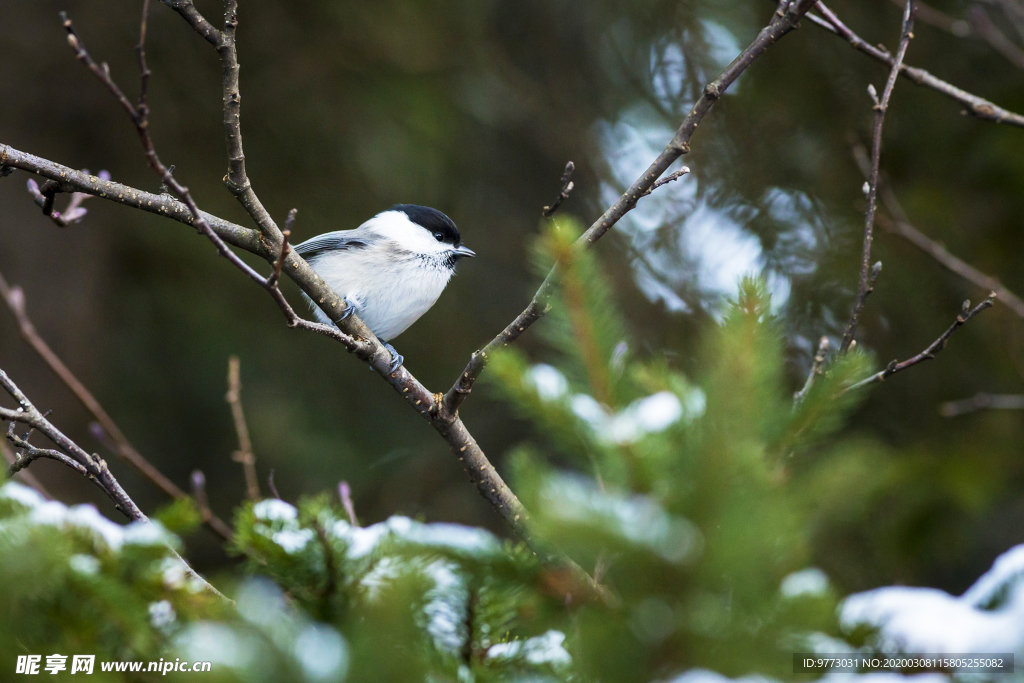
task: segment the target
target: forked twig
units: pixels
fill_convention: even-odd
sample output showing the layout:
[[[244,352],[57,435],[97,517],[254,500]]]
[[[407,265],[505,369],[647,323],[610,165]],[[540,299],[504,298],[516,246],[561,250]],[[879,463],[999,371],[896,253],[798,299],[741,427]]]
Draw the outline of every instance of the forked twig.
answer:
[[[943,333],[924,350],[918,354],[902,362],[894,360],[889,363],[886,368],[848,387],[843,393],[861,388],[870,384],[883,381],[892,375],[926,361],[931,360],[944,349],[949,340],[957,330],[972,319],[982,311],[992,306],[997,294],[993,292],[983,301],[972,309],[969,301],[964,301],[961,312],[947,330]]]

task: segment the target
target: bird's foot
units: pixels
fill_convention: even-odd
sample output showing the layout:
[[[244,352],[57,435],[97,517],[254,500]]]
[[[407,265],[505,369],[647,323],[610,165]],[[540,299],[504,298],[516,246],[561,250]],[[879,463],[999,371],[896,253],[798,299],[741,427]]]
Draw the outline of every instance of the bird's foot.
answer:
[[[342,299],[345,305],[339,317],[334,322],[339,323],[347,319],[353,315],[356,311],[356,307],[349,303],[346,299]]]
[[[384,340],[380,340],[385,349],[392,355],[392,361],[390,367],[390,372],[394,373],[404,364],[404,357],[400,354],[397,351],[391,344]]]

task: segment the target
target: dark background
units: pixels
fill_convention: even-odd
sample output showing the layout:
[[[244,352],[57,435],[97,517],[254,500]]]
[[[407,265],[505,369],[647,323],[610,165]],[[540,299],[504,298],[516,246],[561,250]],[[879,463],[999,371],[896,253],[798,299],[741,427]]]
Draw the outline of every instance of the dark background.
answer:
[[[260,0],[242,3],[239,36],[247,166],[256,191],[278,221],[297,206],[296,240],[358,224],[395,202],[430,204],[450,214],[479,258],[466,262],[435,308],[396,342],[412,372],[435,392],[448,388],[472,352],[523,309],[538,281],[529,264],[529,245],[567,159],[576,162],[575,190],[563,209],[588,223],[654,158],[699,92],[770,18],[770,2],[577,2]],[[209,243],[182,225],[92,198],[85,222],[62,230],[39,214],[19,173],[0,181],[0,272],[26,292],[29,311],[45,339],[88,385],[142,453],[184,488],[193,469],[204,470],[213,507],[224,517],[245,496],[241,469],[229,456],[237,444],[224,394],[228,355],[242,357],[243,395],[263,486],[270,471],[286,500],[351,482],[359,515],[369,522],[397,513],[504,529],[432,429],[366,369],[327,339],[287,329],[271,300],[218,257]],[[867,83],[881,90],[887,70],[808,22],[751,68],[701,125],[686,161],[694,173],[645,201],[597,247],[645,353],[667,353],[674,365],[689,371],[698,334],[745,271],[768,273],[789,338],[792,387],[803,381],[817,336],[840,334],[855,291],[863,214],[862,178],[851,158],[851,139],[867,143],[872,112]],[[1024,539],[1024,412],[985,412],[949,420],[937,414],[938,403],[985,392],[1024,393],[1024,322],[999,304],[959,332],[939,359],[878,385],[846,429],[879,457],[866,499],[821,511],[814,559],[846,590],[900,582],[963,590],[1001,552]],[[69,51],[56,12],[67,9],[91,54],[134,96],[139,2],[0,0],[0,141],[72,167],[109,170],[117,181],[155,191],[158,187],[123,111]],[[902,79],[887,117],[883,166],[913,222],[956,254],[1022,292],[1024,131],[963,116],[956,103]],[[175,13],[155,2],[150,20],[151,128],[159,151],[205,210],[248,226],[247,217],[221,183],[225,164],[217,55]],[[862,322],[860,339],[883,363],[916,354],[951,323],[963,300],[985,295],[898,238],[879,230],[874,254],[886,265]],[[919,21],[906,61],[1012,110],[1024,111],[1024,74],[975,37],[958,38]],[[89,417],[21,340],[6,309],[0,313],[0,364],[65,431],[88,449],[103,450],[88,434]],[[461,411],[469,428],[500,469],[502,455],[529,430],[484,388]],[[834,5],[833,9],[867,40],[896,47],[900,8],[884,0]],[[49,461],[32,469],[64,502],[95,502],[108,516],[117,514],[87,482]],[[166,500],[111,454],[112,469],[144,510],[151,513]],[[189,553],[206,568],[229,561],[206,531],[189,538]],[[538,360],[546,352],[532,332],[521,341]],[[962,17],[969,5],[947,1],[941,8]],[[216,18],[220,3],[200,2],[199,9]],[[288,283],[285,292],[299,308],[298,291]]]

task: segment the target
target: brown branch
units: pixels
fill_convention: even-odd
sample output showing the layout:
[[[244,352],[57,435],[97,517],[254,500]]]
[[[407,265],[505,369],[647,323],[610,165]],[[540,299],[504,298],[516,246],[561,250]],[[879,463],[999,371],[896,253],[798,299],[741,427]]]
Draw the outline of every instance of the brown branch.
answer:
[[[1006,36],[995,24],[982,7],[976,5],[970,9],[969,14],[970,23],[974,34],[987,43],[994,50],[1019,69],[1024,69],[1024,51]]]
[[[566,165],[560,181],[561,187],[560,194],[552,204],[544,207],[542,211],[542,217],[547,218],[551,218],[561,205],[569,196],[574,187],[574,184],[571,179],[575,166],[573,162],[569,161]]]
[[[893,90],[910,41],[913,36],[914,0],[906,0],[902,22],[901,35],[899,46],[880,101],[872,84],[867,88],[874,102],[874,119],[872,139],[871,173],[868,180],[863,243],[858,294],[851,312],[850,318],[841,340],[839,353],[845,353],[854,339],[860,315],[880,269],[880,264],[871,267],[871,252],[877,203],[883,124]]]
[[[271,275],[268,279],[269,284],[276,285],[279,280],[284,264],[286,258],[291,248],[289,242],[297,213],[297,209],[293,208],[289,212],[286,222],[286,226],[282,234],[282,242],[278,257],[275,263],[273,271]]]
[[[66,227],[81,221],[88,212],[81,204],[92,195],[75,191],[63,212],[53,210],[56,194],[61,192],[61,184],[54,180],[46,180],[41,188],[33,179],[27,181],[27,188],[35,203],[41,208],[43,213],[60,227]],[[109,180],[110,176],[108,172],[102,170],[98,177],[105,180]],[[88,174],[87,169],[82,172]]]
[[[918,85],[932,89],[946,96],[964,106],[966,112],[980,119],[1024,128],[1024,116],[1002,108],[989,101],[961,89],[935,76],[923,69],[913,67],[903,64],[899,70],[900,75],[907,78]],[[848,27],[829,9],[820,1],[814,6],[823,17],[808,14],[807,18],[816,25],[845,40],[855,49],[886,65],[892,66],[895,59],[884,47],[877,47],[868,43]]]
[[[0,407],[0,420],[11,422],[7,434],[7,439],[24,450],[10,469],[12,473],[26,467],[34,460],[43,457],[57,460],[81,473],[98,486],[114,503],[117,508],[134,521],[148,523],[148,519],[124,490],[109,470],[104,460],[93,454],[88,453],[54,426],[31,402],[4,371],[0,369],[0,385],[20,406],[15,410]],[[224,599],[223,595],[200,575],[173,548],[167,546],[171,553],[182,563],[189,575],[201,582],[205,589]],[[49,439],[57,449],[40,449],[28,443],[29,436],[33,430],[37,430]],[[29,433],[21,438],[14,434],[14,423],[27,424],[30,428]]]
[[[142,475],[167,495],[177,499],[186,498],[187,494],[154,466],[134,448],[126,436],[89,390],[63,362],[38,333],[27,313],[23,290],[18,286],[11,287],[0,272],[0,296],[15,318],[22,337],[95,419],[102,432],[110,441],[109,446],[114,453],[134,467]],[[226,540],[231,538],[230,526],[214,515],[207,526]]]
[[[271,493],[274,498],[284,500],[281,496],[276,487],[274,479],[274,472],[273,468],[271,468],[268,475],[268,487]]]
[[[230,356],[228,366],[228,391],[225,398],[231,409],[234,426],[239,442],[239,449],[233,454],[232,459],[242,464],[244,471],[247,495],[250,500],[257,501],[261,499],[261,495],[255,465],[255,459],[250,436],[241,401],[240,359],[236,356]]]
[[[813,4],[813,0],[795,0],[783,11],[775,11],[769,24],[762,29],[752,43],[737,56],[716,79],[706,85],[701,96],[683,121],[670,142],[648,168],[604,214],[588,228],[575,244],[576,249],[586,248],[598,240],[635,206],[640,199],[648,194],[670,166],[690,149],[690,141],[699,124],[730,85],[757,59],[772,45],[797,27],[800,20]],[[442,404],[442,413],[455,415],[494,352],[515,342],[527,328],[546,314],[550,307],[549,300],[559,269],[557,262],[544,280],[528,305],[508,326],[482,348],[474,352],[460,376],[445,395]]]
[[[828,336],[821,336],[817,351],[812,361],[812,365],[804,385],[801,390],[794,395],[794,404],[798,405],[804,400],[819,376],[823,374],[823,370],[830,344]]]
[[[52,495],[40,481],[29,470],[21,470],[17,475],[29,486],[48,499],[53,499]],[[0,439],[0,453],[9,466],[13,466],[16,462],[16,458],[14,453],[3,439]]]
[[[968,37],[971,32],[970,24],[965,20],[956,18],[930,5],[918,0],[916,4],[916,20],[934,27],[958,37]],[[904,5],[903,0],[891,0],[892,3],[902,9]]]
[[[677,180],[690,172],[689,167],[683,166],[682,168],[658,180],[645,192],[643,196],[647,196],[659,188]]]
[[[997,295],[997,301],[1007,307],[1020,317],[1024,318],[1024,300],[1008,289],[996,278],[984,273],[950,253],[942,244],[930,238],[912,225],[896,195],[888,183],[882,182],[879,195],[889,216],[881,214],[877,217],[877,223],[887,231],[903,238],[934,259],[945,268],[985,291],[994,291]],[[866,175],[870,170],[866,151],[861,145],[855,145],[853,149],[854,157],[862,172]]]
[[[196,469],[192,473],[190,478],[194,499],[202,520],[206,523],[210,520],[214,518],[214,514],[209,504],[209,500],[206,491],[206,479],[204,473],[200,470]],[[231,530],[228,528],[229,538],[231,537]]]
[[[205,39],[216,49],[221,63],[222,79],[223,122],[228,160],[228,171],[224,178],[225,185],[255,222],[263,235],[275,244],[281,240],[281,231],[254,191],[246,170],[240,120],[241,100],[236,33],[238,25],[238,0],[224,0],[223,30],[216,30],[195,7],[192,0],[160,0],[178,13]]]
[[[339,497],[352,525],[358,527],[359,523],[356,515],[351,493],[351,488],[347,481],[343,480],[339,482],[338,489]]]
[[[1024,410],[1024,395],[979,393],[970,398],[954,401],[941,403],[938,409],[941,416],[949,418],[989,409],[1000,410]]]
[[[868,377],[848,387],[843,393],[861,388],[870,384],[883,381],[892,375],[926,361],[934,359],[936,355],[944,349],[951,336],[961,327],[982,311],[992,306],[997,295],[993,292],[983,301],[972,309],[968,300],[964,302],[960,313],[951,326],[922,352],[902,362],[894,360],[883,370]]]
[[[134,521],[147,521],[146,517],[113,476],[102,459],[85,451],[53,425],[31,402],[4,371],[0,369],[0,386],[18,403],[19,408],[15,410],[0,408],[0,420],[11,422],[8,438],[20,448],[31,449],[25,457],[50,457],[61,461],[77,470],[99,486],[121,512]],[[27,443],[27,436],[13,439],[13,423],[20,423],[40,432],[57,446],[57,450],[31,448]],[[12,472],[22,468],[16,463],[12,467]]]
[[[1009,23],[1012,24],[1020,39],[1024,42],[1024,5],[1017,0],[996,0],[996,1]]]

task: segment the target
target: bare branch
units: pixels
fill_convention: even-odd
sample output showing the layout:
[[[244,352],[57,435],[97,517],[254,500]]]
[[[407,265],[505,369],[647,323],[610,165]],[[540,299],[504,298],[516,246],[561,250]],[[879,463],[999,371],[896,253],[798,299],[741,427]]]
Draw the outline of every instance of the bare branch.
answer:
[[[352,525],[358,527],[359,523],[356,515],[351,493],[351,488],[347,481],[339,481],[338,489],[339,497]]]
[[[980,119],[1024,128],[1024,116],[1002,108],[987,100],[972,94],[934,76],[926,70],[905,65],[900,66],[899,73],[918,85],[932,89],[963,105],[966,112]],[[855,49],[890,67],[895,61],[893,56],[883,47],[877,47],[868,43],[850,29],[829,9],[820,0],[814,7],[824,18],[808,13],[807,18],[816,25],[846,40]]]
[[[14,432],[15,422],[11,421],[7,433],[7,440],[23,451],[15,455],[15,460],[8,469],[8,475],[12,476],[28,467],[31,463],[40,458],[48,458],[62,463],[89,479],[89,472],[87,468],[69,456],[59,451],[52,449],[38,448],[29,443],[26,437],[19,437]]]
[[[701,96],[684,120],[667,146],[648,168],[604,214],[588,228],[575,244],[576,249],[586,248],[598,240],[637,204],[654,186],[671,165],[689,150],[690,141],[699,124],[730,85],[757,59],[772,45],[797,27],[800,20],[812,6],[814,0],[794,0],[785,10],[774,13],[769,24],[762,29],[752,43],[736,57],[716,79],[706,85]],[[474,352],[462,373],[443,398],[442,407],[443,414],[455,415],[494,352],[513,343],[535,322],[545,315],[550,307],[549,299],[559,270],[557,262],[544,280],[528,305],[508,326],[482,348]]]
[[[978,393],[973,397],[956,401],[952,401],[941,403],[938,409],[941,416],[949,418],[989,409],[998,410],[1024,410],[1024,395]]]
[[[43,213],[61,228],[80,222],[88,211],[80,205],[92,195],[80,192],[74,192],[67,206],[63,212],[54,210],[55,196],[61,192],[61,184],[54,180],[46,180],[41,188],[33,179],[27,181],[27,188],[35,203],[41,208]],[[104,180],[110,181],[110,174],[106,171],[101,171],[98,177]],[[82,172],[88,175],[88,169]]]
[[[0,420],[8,421],[14,423],[24,424],[41,433],[56,445],[63,457],[68,459],[61,461],[70,465],[98,484],[119,509],[132,520],[145,521],[146,517],[123,489],[110,472],[103,460],[87,452],[58,430],[31,402],[3,370],[0,370],[0,386],[20,405],[17,410],[0,408]],[[17,441],[12,440],[18,447],[26,448],[27,436]],[[53,457],[50,453],[46,453],[44,457]]]
[[[206,479],[203,472],[197,469],[193,471],[190,477],[194,500],[202,518],[205,523],[215,518],[215,516],[209,504],[209,500],[206,491]],[[228,531],[230,540],[231,532],[229,527]]]
[[[997,296],[997,301],[1007,307],[1017,315],[1024,318],[1024,300],[1008,289],[996,278],[984,273],[950,253],[942,244],[930,238],[912,225],[896,195],[888,183],[882,182],[878,193],[889,216],[881,214],[877,217],[878,224],[888,232],[900,236],[933,258],[945,268],[985,291],[994,291]],[[854,158],[864,175],[870,174],[870,165],[865,148],[856,144],[853,149]]]
[[[876,211],[883,124],[893,90],[910,41],[913,36],[914,0],[906,0],[902,23],[900,44],[881,98],[878,100],[873,85],[869,85],[869,94],[875,102],[875,111],[872,140],[872,164],[868,184],[863,243],[858,294],[840,344],[839,353],[845,353],[854,339],[860,314],[870,293],[881,266],[877,263],[873,270],[870,264],[874,225]]]
[[[883,381],[892,375],[926,361],[934,359],[936,355],[944,349],[951,336],[961,327],[982,311],[992,306],[997,295],[993,292],[983,301],[972,309],[968,300],[964,302],[960,313],[951,326],[922,352],[902,362],[891,361],[885,369],[858,382],[848,387],[843,393],[861,388],[870,384]]]
[[[298,209],[293,208],[289,212],[286,222],[286,226],[282,234],[282,241],[280,251],[272,273],[268,280],[268,284],[272,285],[276,285],[280,278],[286,257],[291,249],[289,242]]]
[[[1019,69],[1024,69],[1024,52],[1000,30],[980,5],[976,5],[969,10],[970,23],[974,33],[1008,61]]]
[[[575,166],[573,162],[568,161],[560,181],[561,187],[560,194],[552,204],[543,208],[542,213],[542,217],[547,218],[551,218],[565,200],[568,199],[570,192],[574,189],[574,184],[571,179]]]
[[[824,364],[827,357],[830,344],[829,340],[827,336],[821,336],[817,351],[813,359],[811,368],[804,385],[801,390],[794,395],[794,404],[799,405],[804,399],[809,392],[817,378],[823,373]]]
[[[16,319],[21,336],[32,348],[94,418],[102,436],[108,439],[110,449],[170,497],[178,499],[187,497],[186,493],[169,479],[136,450],[122,431],[94,396],[39,335],[28,315],[23,290],[19,287],[11,287],[0,272],[0,296]],[[232,536],[229,526],[214,515],[207,526],[227,540]]]
[[[916,4],[916,19],[924,23],[961,38],[969,36],[971,32],[970,24],[965,20],[956,18],[930,5],[918,0]],[[902,9],[904,5],[903,0],[891,0],[892,3]]]
[[[274,479],[274,470],[270,469],[268,476],[268,487],[271,493],[274,498],[283,500],[276,487]]]
[[[230,356],[228,366],[228,391],[225,398],[231,409],[234,424],[239,443],[239,449],[233,454],[232,458],[243,465],[246,483],[247,497],[253,501],[258,501],[261,497],[255,465],[255,457],[253,451],[251,439],[241,403],[240,359],[236,356]]]
[[[57,460],[81,473],[94,483],[114,502],[115,506],[133,521],[149,522],[147,517],[127,494],[109,470],[104,460],[93,454],[88,453],[54,426],[32,403],[3,370],[0,370],[0,385],[20,406],[15,410],[0,408],[0,420],[11,422],[7,434],[7,439],[24,451],[10,468],[13,473],[28,466],[33,460],[43,457]],[[37,430],[49,439],[57,449],[41,449],[28,443],[29,434],[19,438],[14,432],[14,423],[27,424],[33,430]],[[193,569],[173,548],[169,548],[173,554],[184,566],[189,575],[200,581],[206,589],[224,599],[222,594]]]
[[[53,499],[52,495],[30,471],[26,470],[21,470],[17,475],[29,486],[34,489],[46,498]],[[7,444],[5,440],[0,439],[0,453],[9,466],[16,464],[16,458],[14,453]]]
[[[656,190],[661,187],[677,180],[690,172],[689,167],[683,166],[682,168],[658,180],[645,192],[643,196],[649,195]]]

